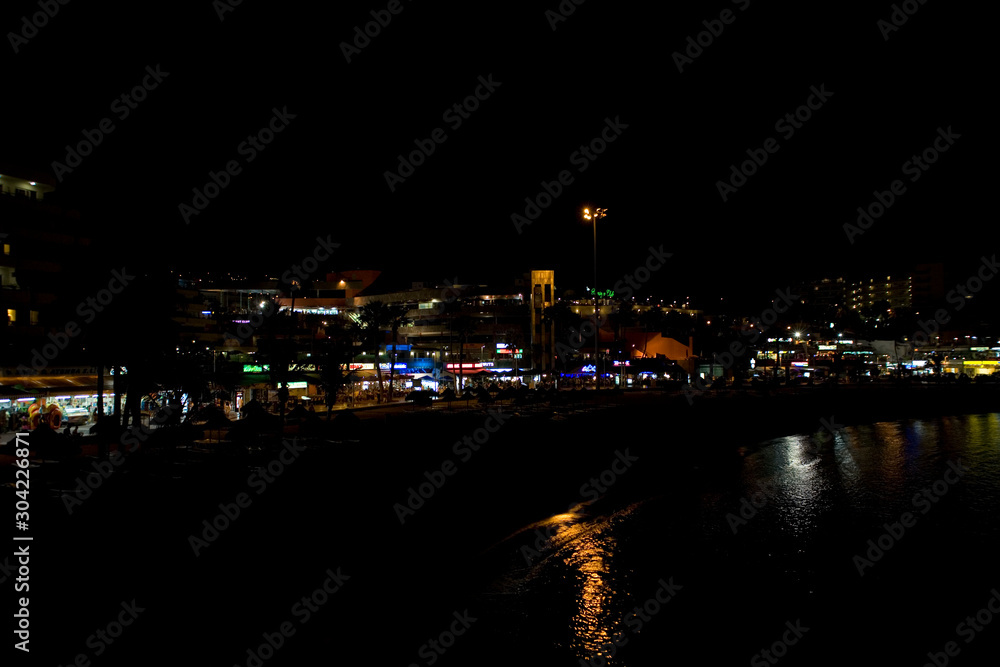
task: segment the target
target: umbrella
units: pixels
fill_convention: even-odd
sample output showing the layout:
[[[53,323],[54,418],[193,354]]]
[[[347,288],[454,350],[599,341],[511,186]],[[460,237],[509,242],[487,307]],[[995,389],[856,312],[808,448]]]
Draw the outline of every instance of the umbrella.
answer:
[[[257,399],[253,399],[243,404],[240,410],[241,414],[245,416],[249,416],[255,414],[266,413],[265,409]]]
[[[219,431],[223,429],[227,429],[232,427],[233,423],[216,408],[208,414],[207,422],[201,427],[208,429]]]

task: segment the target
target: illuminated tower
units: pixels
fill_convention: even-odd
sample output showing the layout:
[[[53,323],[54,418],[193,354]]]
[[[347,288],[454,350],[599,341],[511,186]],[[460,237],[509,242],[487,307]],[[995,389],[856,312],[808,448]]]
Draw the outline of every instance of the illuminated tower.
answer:
[[[531,357],[535,368],[545,373],[554,370],[555,322],[544,323],[544,310],[555,303],[554,271],[548,270],[532,270],[531,275]]]

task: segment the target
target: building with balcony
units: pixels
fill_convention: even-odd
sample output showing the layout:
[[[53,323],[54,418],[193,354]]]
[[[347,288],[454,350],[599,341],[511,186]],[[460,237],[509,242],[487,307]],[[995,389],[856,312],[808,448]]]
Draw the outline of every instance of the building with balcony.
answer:
[[[92,243],[77,211],[65,209],[49,201],[55,189],[54,179],[50,176],[0,164],[0,312],[4,316],[0,323],[0,367],[25,362],[33,349],[47,342],[47,334],[61,332],[70,320],[79,317],[74,311],[77,304],[67,297],[75,283],[73,277],[86,271]],[[78,359],[66,359],[73,351],[63,351],[62,363],[76,363]]]

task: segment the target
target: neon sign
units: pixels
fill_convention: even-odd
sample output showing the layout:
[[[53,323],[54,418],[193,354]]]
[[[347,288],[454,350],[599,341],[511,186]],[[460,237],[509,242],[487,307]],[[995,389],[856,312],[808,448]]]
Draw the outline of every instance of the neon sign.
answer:
[[[596,373],[596,366],[592,364],[585,366],[581,368],[581,372],[586,373]]]
[[[587,292],[592,296],[596,296],[600,298],[613,298],[616,293],[612,290],[605,290],[597,291],[593,288],[588,288]]]

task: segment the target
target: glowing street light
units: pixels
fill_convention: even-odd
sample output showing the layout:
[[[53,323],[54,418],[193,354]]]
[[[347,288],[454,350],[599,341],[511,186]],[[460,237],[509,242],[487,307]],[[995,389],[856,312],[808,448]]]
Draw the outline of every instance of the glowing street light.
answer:
[[[599,315],[597,273],[597,221],[607,215],[607,208],[596,208],[592,215],[588,207],[583,209],[583,218],[588,221],[593,220],[594,230],[594,288],[595,344],[594,364],[595,366],[595,391],[599,390],[600,372],[598,361],[599,331]]]

